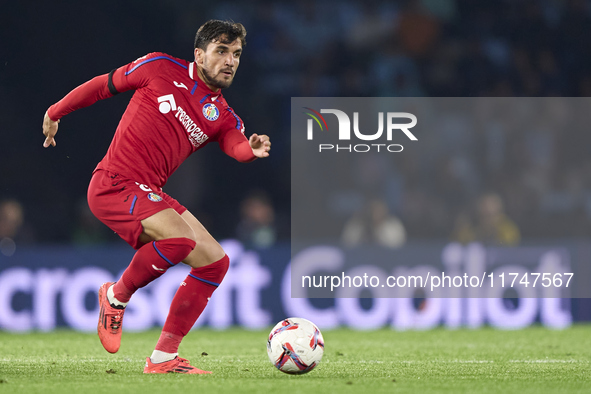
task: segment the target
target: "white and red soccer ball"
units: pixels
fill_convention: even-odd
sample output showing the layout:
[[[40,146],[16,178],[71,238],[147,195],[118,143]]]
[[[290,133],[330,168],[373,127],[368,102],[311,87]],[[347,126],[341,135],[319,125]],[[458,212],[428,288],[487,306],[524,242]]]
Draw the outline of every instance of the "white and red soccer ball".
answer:
[[[276,368],[283,372],[290,374],[303,374],[308,372],[315,368],[321,360],[324,352],[324,339],[319,329],[311,321],[301,318],[288,318],[281,321],[271,330],[267,344],[267,352],[270,360]]]

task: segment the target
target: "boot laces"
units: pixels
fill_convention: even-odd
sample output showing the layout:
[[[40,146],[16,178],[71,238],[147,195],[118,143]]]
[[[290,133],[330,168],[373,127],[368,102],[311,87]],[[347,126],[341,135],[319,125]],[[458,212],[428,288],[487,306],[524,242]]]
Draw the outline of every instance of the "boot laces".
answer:
[[[117,314],[113,315],[110,316],[110,325],[109,323],[110,328],[114,331],[117,331],[121,326],[122,315],[119,311]]]

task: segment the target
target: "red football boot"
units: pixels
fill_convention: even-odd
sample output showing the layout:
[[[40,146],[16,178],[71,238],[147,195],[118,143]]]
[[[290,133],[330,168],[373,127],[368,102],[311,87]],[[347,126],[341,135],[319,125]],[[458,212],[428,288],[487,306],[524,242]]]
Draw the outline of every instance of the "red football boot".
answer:
[[[111,353],[116,353],[119,349],[121,340],[122,328],[122,321],[125,309],[118,309],[110,304],[107,298],[107,290],[115,282],[107,282],[102,285],[99,290],[98,297],[100,309],[99,319],[97,329],[100,341],[106,350]]]
[[[167,373],[200,374],[210,374],[213,372],[201,370],[190,365],[189,361],[183,358],[177,356],[172,360],[160,363],[152,363],[150,358],[148,357],[145,364],[144,373],[158,373],[160,374]]]

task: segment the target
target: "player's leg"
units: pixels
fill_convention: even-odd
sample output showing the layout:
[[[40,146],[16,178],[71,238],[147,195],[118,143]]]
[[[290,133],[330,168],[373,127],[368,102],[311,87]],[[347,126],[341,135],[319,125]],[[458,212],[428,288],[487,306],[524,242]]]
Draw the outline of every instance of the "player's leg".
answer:
[[[195,246],[194,233],[189,225],[179,215],[186,209],[173,199],[161,192],[155,192],[149,187],[121,177],[120,175],[101,170],[94,173],[88,192],[89,206],[96,217],[108,226],[133,247],[138,250],[122,276],[115,284],[111,282],[102,285],[99,291],[100,314],[97,329],[101,342],[107,351],[113,353],[118,351],[121,338],[121,328],[124,309],[132,294],[138,289],[146,285],[163,274],[169,268],[186,258]],[[146,229],[154,238],[145,233],[144,220]]]
[[[223,258],[226,254],[221,246],[192,213],[187,210],[181,214],[182,219],[191,227],[195,236],[196,246],[183,262],[193,268],[200,268],[211,264]]]
[[[195,246],[195,237],[191,228],[173,208],[167,208],[141,221],[144,228],[141,238],[149,242],[139,248],[119,280],[115,283],[110,282],[103,285],[99,291],[99,299],[101,310],[99,318],[98,331],[99,337],[106,350],[112,353],[117,352],[120,346],[122,330],[121,329],[124,311],[132,295],[140,288],[145,286],[162,275],[171,267],[177,264],[188,256]]]
[[[173,223],[171,219],[155,215],[141,222],[144,227],[144,233],[140,239],[145,236],[149,236],[149,239],[157,240],[167,238],[171,238],[183,231],[190,235],[192,239],[196,242],[196,246],[182,262],[194,268],[203,267],[217,261],[225,256],[224,250],[199,221],[187,210],[173,219],[178,220],[173,228],[169,223]]]
[[[126,306],[133,294],[138,290],[164,274],[169,268],[177,264],[188,256],[195,246],[195,234],[192,229],[181,216],[172,208],[167,208],[140,221],[144,231],[140,236],[140,242],[144,244],[135,254],[130,264],[109,293],[110,298],[115,305]]]
[[[174,363],[181,340],[187,335],[206,306],[212,294],[222,281],[229,267],[229,259],[219,244],[207,231],[204,226],[187,210],[181,216],[192,228],[196,236],[197,244],[195,248],[183,262],[191,266],[192,270],[178,289],[171,304],[170,311],[155,349],[148,362],[150,366],[145,369],[150,371],[154,363]]]

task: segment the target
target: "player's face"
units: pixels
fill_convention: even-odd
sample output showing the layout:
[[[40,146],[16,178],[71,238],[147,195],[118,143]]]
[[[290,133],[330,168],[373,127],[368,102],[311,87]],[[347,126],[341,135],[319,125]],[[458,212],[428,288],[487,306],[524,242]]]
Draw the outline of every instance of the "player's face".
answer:
[[[195,56],[196,62],[199,68],[199,72],[201,77],[208,86],[213,90],[228,88],[231,84],[239,64],[242,51],[241,41],[237,38],[233,43],[226,44],[216,40],[210,43],[205,51],[199,48],[195,49]]]

